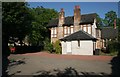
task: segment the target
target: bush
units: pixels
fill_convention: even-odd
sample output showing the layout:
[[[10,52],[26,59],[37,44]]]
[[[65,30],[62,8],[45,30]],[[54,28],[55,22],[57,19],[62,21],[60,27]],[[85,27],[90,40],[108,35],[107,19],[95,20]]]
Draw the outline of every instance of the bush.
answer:
[[[57,40],[54,44],[55,53],[60,54],[62,53],[62,50],[60,40]]]
[[[44,50],[46,50],[50,52],[54,51],[53,50],[53,43],[52,45],[49,39],[45,39],[44,44]]]
[[[120,50],[119,45],[120,47],[120,43],[116,41],[110,41],[109,40],[107,49],[109,53],[119,52]]]

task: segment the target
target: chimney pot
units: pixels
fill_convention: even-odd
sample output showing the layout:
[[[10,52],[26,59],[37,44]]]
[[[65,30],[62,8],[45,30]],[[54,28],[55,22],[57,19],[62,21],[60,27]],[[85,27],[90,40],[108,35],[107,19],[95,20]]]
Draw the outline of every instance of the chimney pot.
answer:
[[[77,5],[76,4],[75,9],[80,9],[80,7],[81,6]]]
[[[65,9],[61,8],[61,12],[64,12],[64,10]]]

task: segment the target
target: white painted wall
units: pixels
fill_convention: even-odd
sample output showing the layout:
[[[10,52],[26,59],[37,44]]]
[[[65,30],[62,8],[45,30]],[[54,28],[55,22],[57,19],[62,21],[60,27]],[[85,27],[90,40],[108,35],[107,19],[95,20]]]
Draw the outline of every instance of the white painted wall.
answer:
[[[88,28],[88,33],[91,34],[91,25],[89,23]]]
[[[80,48],[78,45],[78,41],[71,41],[71,51],[73,55],[93,55],[93,41],[91,40],[81,40],[80,43]],[[64,42],[63,40],[62,43],[62,54],[67,54],[68,50],[67,52],[67,42],[69,41]]]
[[[61,42],[62,48],[62,54],[67,54],[67,43],[63,41]]]
[[[96,27],[97,29],[96,23],[96,19],[94,19],[94,22],[92,26],[92,36],[96,38]]]

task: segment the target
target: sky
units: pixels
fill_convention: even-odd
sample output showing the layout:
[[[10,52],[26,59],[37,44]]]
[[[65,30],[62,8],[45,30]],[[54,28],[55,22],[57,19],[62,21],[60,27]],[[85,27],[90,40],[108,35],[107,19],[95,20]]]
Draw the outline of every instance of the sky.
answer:
[[[118,2],[29,2],[27,3],[31,6],[28,6],[32,8],[34,7],[34,8],[38,6],[43,6],[45,8],[49,8],[54,9],[59,12],[61,8],[64,8],[65,14],[65,16],[73,16],[74,14],[74,9],[75,5],[79,5],[81,10],[81,14],[98,13],[97,14],[102,18],[106,17],[105,16],[105,12],[106,14],[107,12],[112,10],[116,12],[117,16],[118,14]]]

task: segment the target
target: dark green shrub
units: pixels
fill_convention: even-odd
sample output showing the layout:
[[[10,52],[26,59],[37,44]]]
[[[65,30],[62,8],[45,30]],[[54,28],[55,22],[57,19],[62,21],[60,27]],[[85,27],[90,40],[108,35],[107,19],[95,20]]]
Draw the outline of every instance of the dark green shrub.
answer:
[[[57,40],[54,44],[55,53],[60,54],[62,53],[62,50],[60,40]]]
[[[53,48],[53,43],[52,45],[49,39],[45,39],[44,44],[44,50],[46,50],[50,52],[52,52]]]
[[[110,52],[108,53],[119,52],[120,50],[120,43],[116,41],[109,41],[108,43],[107,50]]]

